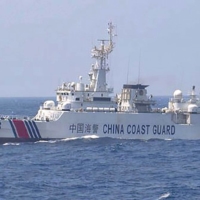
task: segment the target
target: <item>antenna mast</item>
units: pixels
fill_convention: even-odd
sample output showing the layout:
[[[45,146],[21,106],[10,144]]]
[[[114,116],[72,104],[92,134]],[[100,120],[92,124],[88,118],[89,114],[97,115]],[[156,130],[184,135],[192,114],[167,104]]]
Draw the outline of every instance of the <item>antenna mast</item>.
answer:
[[[138,73],[138,85],[140,82],[140,69],[141,65],[140,67],[141,63],[141,49],[139,55],[139,60]]]
[[[108,28],[109,40],[101,39],[97,40],[100,41],[101,41],[101,47],[99,48],[98,49],[95,45],[94,49],[92,49],[91,53],[92,57],[98,60],[104,59],[104,61],[113,50],[114,46],[113,37],[117,35],[113,33],[114,28],[114,24],[113,26],[112,22],[109,22],[108,24]],[[108,45],[105,45],[105,41],[108,41]],[[102,61],[101,63],[103,63]],[[101,67],[103,67],[102,65]]]
[[[108,24],[108,29],[107,29],[109,36],[109,40],[102,39],[97,41],[101,41],[101,44],[99,48],[95,46],[92,50],[91,53],[93,59],[94,57],[96,61],[92,68],[92,72],[90,72],[90,77],[91,83],[90,85],[93,90],[94,88],[94,91],[106,91],[106,84],[107,86],[106,79],[106,72],[110,71],[107,63],[108,55],[113,51],[114,47],[113,37],[116,36],[113,32],[114,28],[114,26],[111,21]],[[107,45],[106,43],[107,41]]]

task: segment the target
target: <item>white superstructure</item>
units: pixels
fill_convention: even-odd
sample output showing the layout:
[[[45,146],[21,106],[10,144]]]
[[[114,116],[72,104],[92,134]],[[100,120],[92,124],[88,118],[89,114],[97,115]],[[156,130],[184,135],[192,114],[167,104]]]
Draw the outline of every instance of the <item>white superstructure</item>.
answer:
[[[0,142],[13,141],[29,141],[55,139],[75,137],[81,137],[87,135],[96,135],[100,137],[108,137],[130,139],[150,139],[154,138],[161,139],[200,139],[200,101],[195,93],[195,87],[193,86],[189,99],[184,99],[181,90],[176,90],[173,95],[173,98],[169,100],[168,107],[157,109],[152,109],[152,105],[156,104],[151,95],[147,96],[147,89],[148,85],[136,84],[124,84],[121,93],[112,97],[113,89],[107,86],[106,73],[110,70],[107,62],[109,54],[113,51],[114,45],[113,39],[115,35],[113,23],[109,23],[108,28],[109,40],[100,40],[101,44],[100,47],[94,47],[91,52],[92,58],[96,60],[92,65],[89,74],[89,83],[85,84],[82,80],[82,76],[79,76],[78,82],[66,82],[57,88],[56,93],[56,102],[51,100],[45,101],[38,111],[37,115],[32,119],[18,119],[2,117],[0,123]]]

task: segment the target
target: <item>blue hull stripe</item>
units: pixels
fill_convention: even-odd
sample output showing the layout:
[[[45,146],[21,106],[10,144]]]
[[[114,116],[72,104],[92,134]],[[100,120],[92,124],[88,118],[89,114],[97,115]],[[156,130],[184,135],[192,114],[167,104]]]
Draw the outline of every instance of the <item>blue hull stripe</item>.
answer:
[[[31,121],[28,121],[29,124],[31,128],[33,134],[35,138],[39,138],[38,137],[32,124]]]
[[[17,138],[17,134],[13,124],[11,120],[9,118],[8,120],[10,124],[15,137],[16,138]]]
[[[34,138],[30,127],[27,121],[24,120],[24,122],[26,126],[26,127],[28,130],[28,132],[32,139],[33,138]]]
[[[42,138],[40,134],[39,130],[35,122],[36,121],[32,121],[33,124],[36,130],[39,137],[40,138]]]

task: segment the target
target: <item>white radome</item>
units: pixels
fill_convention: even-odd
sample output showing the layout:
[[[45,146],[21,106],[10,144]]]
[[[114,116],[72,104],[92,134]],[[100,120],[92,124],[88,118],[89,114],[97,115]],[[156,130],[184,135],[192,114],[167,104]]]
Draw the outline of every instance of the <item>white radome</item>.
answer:
[[[188,112],[191,113],[197,113],[198,111],[198,106],[196,104],[192,104],[188,106]]]
[[[174,100],[175,99],[181,100],[182,98],[182,91],[180,90],[175,90],[173,96],[174,96]]]

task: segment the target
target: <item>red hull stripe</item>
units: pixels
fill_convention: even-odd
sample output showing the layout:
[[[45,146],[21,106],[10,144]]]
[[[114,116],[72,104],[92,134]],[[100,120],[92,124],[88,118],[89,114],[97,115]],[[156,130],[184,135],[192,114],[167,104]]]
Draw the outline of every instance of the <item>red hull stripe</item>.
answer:
[[[24,122],[21,120],[13,120],[14,125],[18,134],[19,138],[29,138],[29,135],[25,126]]]

